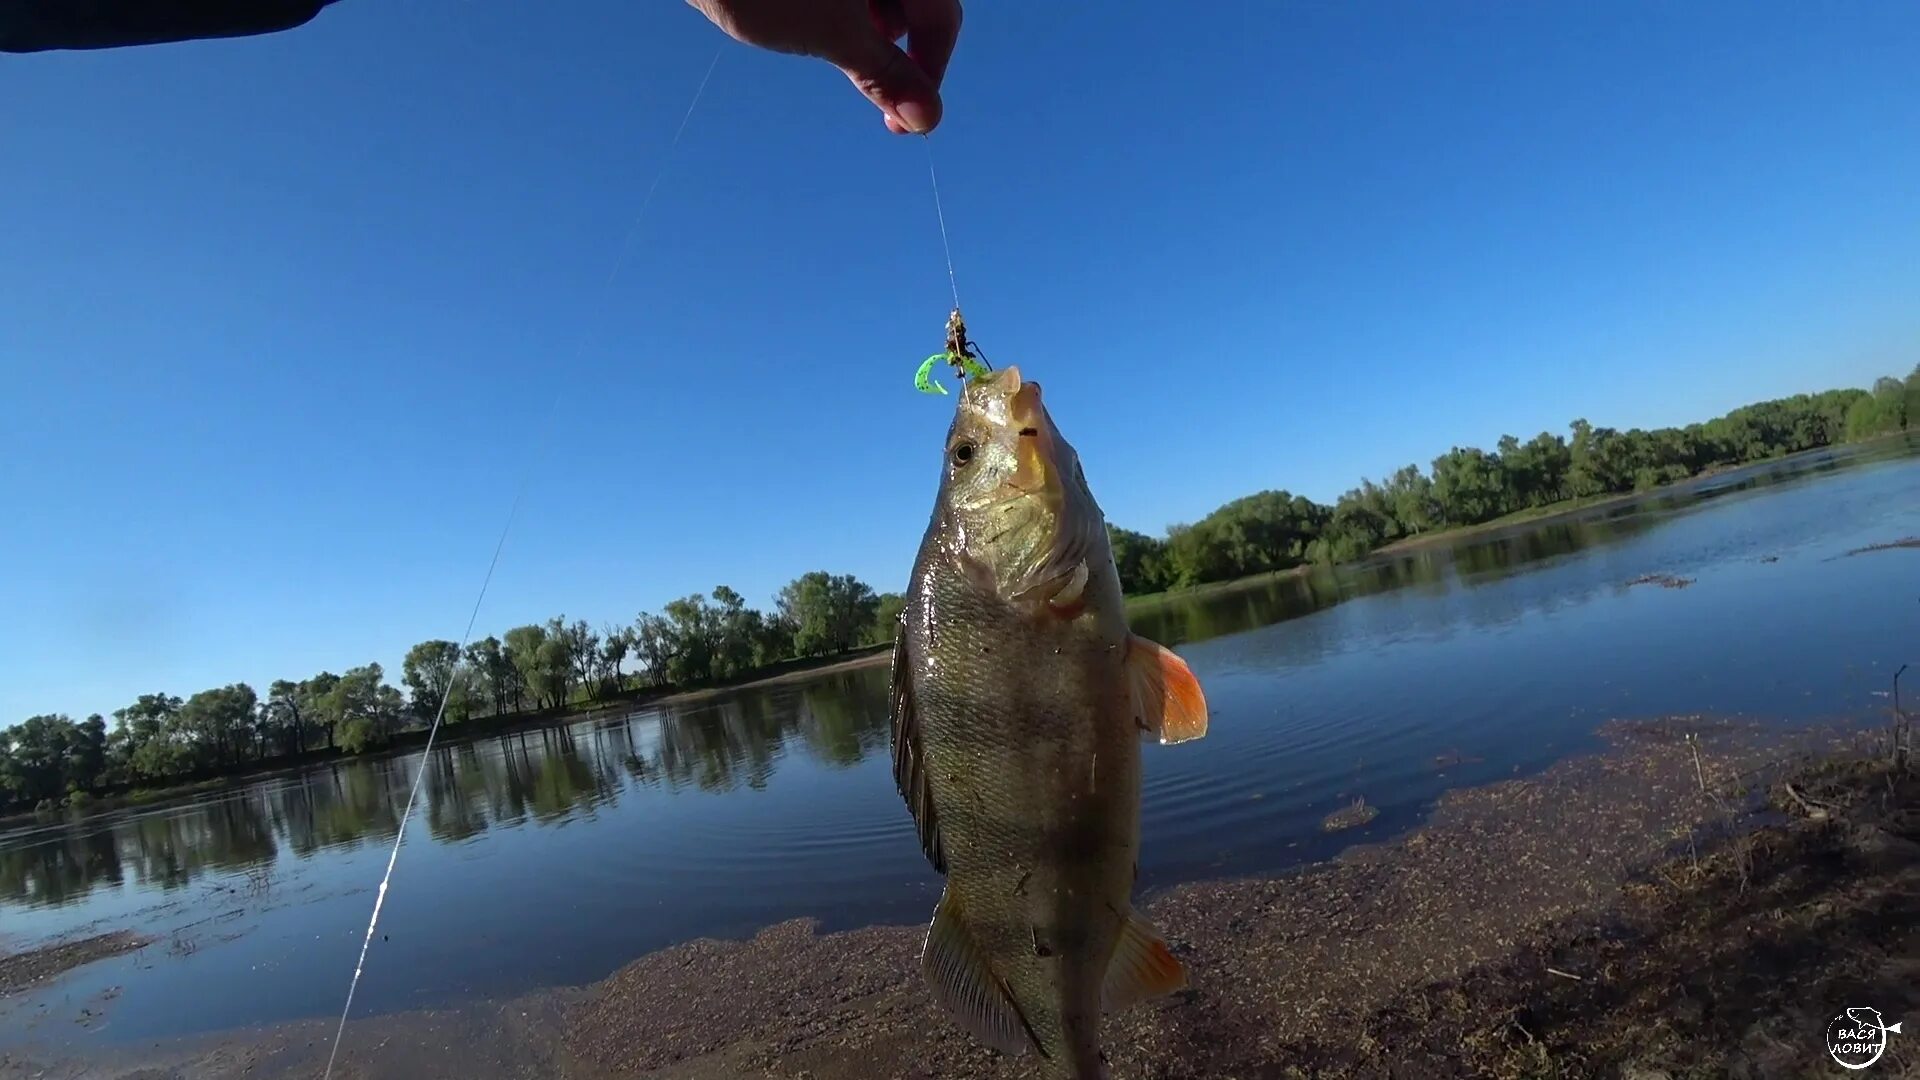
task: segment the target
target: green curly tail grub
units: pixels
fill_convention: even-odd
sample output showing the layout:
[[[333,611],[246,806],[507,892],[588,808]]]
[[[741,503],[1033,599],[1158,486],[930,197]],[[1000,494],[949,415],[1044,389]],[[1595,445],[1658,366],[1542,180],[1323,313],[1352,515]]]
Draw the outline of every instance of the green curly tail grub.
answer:
[[[945,395],[949,393],[942,384],[934,381],[932,377],[935,367],[943,362],[954,366],[962,372],[967,381],[974,382],[987,378],[992,372],[974,356],[948,351],[934,354],[925,359],[918,368],[914,381],[915,388],[922,393]]]
[[[944,386],[930,379],[936,365],[948,359],[949,353],[937,353],[927,358],[920,366],[916,374],[914,382],[915,388],[922,393],[944,395],[948,393]]]

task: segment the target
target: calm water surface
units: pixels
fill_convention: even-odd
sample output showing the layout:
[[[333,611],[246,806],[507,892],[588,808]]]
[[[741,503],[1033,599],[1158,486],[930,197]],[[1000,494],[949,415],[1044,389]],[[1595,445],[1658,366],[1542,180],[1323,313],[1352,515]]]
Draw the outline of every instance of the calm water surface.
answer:
[[[1141,883],[1148,890],[1204,876],[1281,870],[1411,826],[1445,788],[1526,773],[1592,744],[1592,729],[1607,718],[1685,713],[1737,714],[1789,723],[1870,715],[1900,661],[1920,660],[1920,550],[1841,557],[1855,547],[1920,534],[1920,445],[1912,441],[1853,458],[1827,456],[1726,474],[1644,503],[1154,608],[1136,618],[1136,630],[1178,648],[1202,679],[1215,713],[1209,737],[1195,744],[1147,750]],[[357,1015],[594,980],[647,951],[697,935],[737,935],[791,916],[818,916],[830,926],[926,920],[939,891],[891,783],[885,710],[886,668],[879,666],[687,704],[436,748],[354,1009]],[[42,995],[0,1003],[0,1033],[121,987],[105,1022],[63,1036],[109,1043],[338,1013],[418,754],[328,765],[188,802],[0,830],[0,944],[17,946],[60,935],[133,926],[166,936],[140,953],[82,968]],[[1383,811],[1369,827],[1328,837],[1318,820],[1359,794]],[[1623,584],[1648,572],[1696,579],[1683,591]]]

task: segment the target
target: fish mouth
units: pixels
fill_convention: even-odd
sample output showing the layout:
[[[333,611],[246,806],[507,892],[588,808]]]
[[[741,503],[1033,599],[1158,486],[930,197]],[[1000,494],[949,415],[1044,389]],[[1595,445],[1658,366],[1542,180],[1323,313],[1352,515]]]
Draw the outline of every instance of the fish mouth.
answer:
[[[1007,404],[1007,423],[1016,431],[1015,446],[1016,466],[1006,481],[1009,487],[1027,496],[1057,493],[1060,479],[1058,434],[1042,403],[1040,383],[1023,381],[1017,367],[1009,366],[1002,374]]]
[[[1075,455],[1054,424],[1043,403],[1040,383],[1023,379],[1017,367],[1009,366],[998,373],[996,412],[1004,437],[1011,436],[1014,466],[1001,482],[1007,497],[1001,509],[1011,530],[1023,534],[1002,569],[1002,594],[1018,598],[1050,597],[1064,588],[1075,591],[1084,586],[1091,546],[1090,528],[1097,527],[1098,513],[1091,510],[1079,484]]]

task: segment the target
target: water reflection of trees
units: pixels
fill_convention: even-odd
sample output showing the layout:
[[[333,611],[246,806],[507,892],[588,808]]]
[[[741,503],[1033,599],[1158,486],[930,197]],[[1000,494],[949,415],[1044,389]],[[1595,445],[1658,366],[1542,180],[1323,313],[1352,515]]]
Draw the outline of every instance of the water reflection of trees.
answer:
[[[630,716],[536,729],[437,746],[424,776],[420,817],[436,842],[465,842],[494,828],[556,822],[587,814],[637,788],[665,793],[763,789],[792,748],[826,767],[849,767],[886,752],[886,667],[878,666],[642,710]],[[1362,631],[1449,634],[1455,627],[1495,625],[1528,610],[1549,610],[1619,584],[1620,577],[1604,558],[1551,588],[1519,591],[1481,588],[1581,550],[1609,547],[1643,534],[1703,493],[1664,492],[1644,505],[1602,507],[1583,517],[1481,536],[1180,599],[1139,612],[1134,630],[1169,644],[1199,641],[1313,614],[1362,596],[1382,599],[1334,620],[1316,620],[1261,646],[1261,664],[1311,662]],[[408,756],[338,761],[180,805],[100,815],[56,828],[26,830],[0,840],[0,902],[55,905],[79,901],[97,888],[179,889],[203,875],[237,872],[284,857],[303,859],[333,848],[391,841],[419,758]],[[1713,481],[1710,498],[1773,483],[1782,477],[1759,469]]]
[[[813,760],[835,767],[854,765],[886,746],[885,668],[841,672],[807,683],[751,690],[563,727],[535,728],[436,747],[425,771],[415,825],[443,844],[467,841],[493,828],[553,822],[587,814],[634,788],[714,792],[763,789],[792,746]],[[302,860],[329,849],[392,841],[420,757],[412,754],[389,758],[341,760],[246,786],[217,798],[102,815],[0,841],[0,901],[47,905],[77,902],[96,888],[127,885],[164,891],[181,888],[202,875],[238,872],[285,857]]]

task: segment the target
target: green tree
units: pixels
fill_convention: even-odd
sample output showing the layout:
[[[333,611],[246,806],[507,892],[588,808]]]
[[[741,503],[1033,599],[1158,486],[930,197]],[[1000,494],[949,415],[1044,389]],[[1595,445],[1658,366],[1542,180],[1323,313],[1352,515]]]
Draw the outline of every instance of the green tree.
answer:
[[[182,732],[186,749],[182,757],[193,771],[234,767],[254,757],[256,693],[248,684],[238,683],[196,693],[183,704],[174,718]]]
[[[1161,591],[1169,587],[1166,546],[1163,542],[1136,531],[1115,527],[1108,524],[1109,542],[1123,592],[1129,595],[1139,595]],[[887,638],[893,636],[890,625],[887,630]]]
[[[763,636],[765,621],[761,612],[747,607],[743,597],[729,586],[716,586],[711,595],[716,605],[713,624],[714,640],[713,649],[715,676],[734,677],[752,669],[755,664],[755,645]]]
[[[1571,454],[1565,440],[1548,432],[1542,432],[1523,445],[1511,436],[1503,436],[1499,446],[1499,460],[1507,478],[1507,505],[1513,509],[1545,506],[1569,498],[1568,477],[1571,467]]]
[[[399,729],[405,710],[405,700],[397,689],[385,683],[382,665],[376,662],[350,669],[340,675],[330,694],[332,712],[338,717],[339,742],[342,749],[355,754],[386,744]]]
[[[306,720],[301,710],[302,701],[301,684],[283,679],[271,682],[266,700],[261,704],[260,720],[263,736],[277,748],[280,755],[287,756],[304,755],[306,748]]]
[[[1386,485],[1387,496],[1392,508],[1392,516],[1398,522],[1403,535],[1418,535],[1439,525],[1443,521],[1441,509],[1433,493],[1432,481],[1416,465],[1410,464],[1395,472]]]
[[[678,642],[672,622],[664,617],[643,612],[637,617],[633,634],[635,659],[642,668],[642,679],[648,685],[658,685],[672,678],[678,646]]]
[[[520,709],[525,691],[525,684],[519,668],[497,637],[490,636],[468,646],[466,652],[466,662],[485,697],[490,701],[494,714],[506,713],[510,702],[516,711]]]
[[[633,645],[632,629],[607,626],[602,629],[600,636],[601,643],[598,658],[598,676],[601,682],[611,686],[612,691],[617,694],[625,691],[625,676],[623,664]]]
[[[1505,472],[1499,457],[1476,448],[1454,447],[1433,462],[1433,494],[1446,521],[1455,525],[1468,525],[1487,521],[1506,512],[1507,483]]]
[[[756,629],[753,650],[755,667],[764,667],[789,658],[795,654],[793,625],[779,612],[763,614]]]
[[[869,644],[878,644],[891,642],[894,638],[897,624],[905,605],[904,594],[889,592],[877,595],[875,602],[873,622],[867,638]]]
[[[436,639],[419,643],[412,647],[403,659],[403,682],[408,689],[414,715],[424,723],[430,723],[446,701],[448,719],[453,722],[462,717],[453,710],[452,692],[456,678],[460,674],[462,651],[459,645],[452,641]]]
[[[1846,421],[1846,437],[1850,440],[1862,440],[1905,430],[1909,424],[1908,406],[1909,384],[1891,377],[1882,377],[1875,382],[1871,393],[1857,400],[1850,408]],[[1920,376],[1920,368],[1916,368],[1915,376]]]
[[[1359,557],[1393,537],[1397,531],[1397,524],[1388,511],[1384,490],[1364,481],[1363,486],[1345,493],[1336,503],[1328,522],[1308,548],[1308,555],[1313,561],[1325,563],[1348,561]]]
[[[505,636],[504,651],[517,676],[516,686],[521,690],[515,699],[517,711],[523,708],[521,695],[532,694],[536,708],[545,706],[543,698],[547,684],[544,655],[548,630],[544,626],[530,624],[510,629]]]
[[[300,711],[307,724],[325,733],[327,749],[332,750],[338,747],[338,729],[342,718],[339,707],[339,699],[335,693],[341,676],[324,671],[300,684],[297,692]]]
[[[109,759],[128,779],[159,779],[183,773],[191,762],[191,751],[176,721],[183,702],[180,697],[162,694],[144,694],[131,705],[115,711],[116,729],[109,738]]]
[[[823,571],[811,571],[790,582],[781,589],[776,601],[778,612],[793,628],[794,651],[803,656],[821,656],[844,652],[865,641],[877,610],[878,598],[872,588],[851,575],[836,575]]]
[[[28,802],[59,798],[66,792],[70,770],[70,758],[75,746],[75,724],[65,715],[47,714],[35,716],[5,731],[4,737],[9,746],[8,767],[8,784],[18,800]]]
[[[71,744],[68,758],[67,785],[71,790],[93,790],[107,779],[107,759],[106,752],[107,730],[104,718],[98,713],[90,715],[70,733]]]
[[[21,777],[13,753],[11,729],[0,730],[0,809],[25,799],[25,782]]]
[[[531,687],[548,708],[563,708],[567,705],[578,682],[582,661],[581,650],[586,644],[561,615],[548,620],[543,628],[539,646],[535,654],[535,673],[530,682]],[[586,626],[583,621],[579,626],[583,632]],[[590,666],[590,656],[585,662]]]

